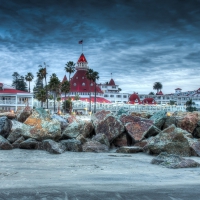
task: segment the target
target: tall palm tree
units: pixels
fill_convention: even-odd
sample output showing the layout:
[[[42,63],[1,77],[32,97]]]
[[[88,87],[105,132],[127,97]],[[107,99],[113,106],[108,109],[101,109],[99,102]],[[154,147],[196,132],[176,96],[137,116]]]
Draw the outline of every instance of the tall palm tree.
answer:
[[[93,81],[93,75],[94,71],[92,69],[88,69],[86,73],[86,77],[90,82],[90,106],[89,110],[91,113],[91,81]]]
[[[43,80],[44,78],[45,81],[46,91],[47,99],[46,97],[47,103],[47,110],[48,108],[48,90],[46,76],[47,78],[47,68],[46,63],[44,63],[45,67],[42,67],[42,65],[39,65],[40,68],[38,72],[37,73],[37,77]]]
[[[47,101],[46,100],[46,90],[44,89],[40,89],[36,95],[36,99],[38,99],[38,101],[41,101],[41,107],[43,107],[43,102]]]
[[[25,80],[29,82],[29,94],[30,92],[30,83],[33,79],[34,78],[33,74],[29,72],[30,73],[27,73],[26,77],[25,75]]]
[[[61,85],[61,92],[64,92],[65,96],[65,102],[66,100],[66,94],[69,93],[70,89],[70,85],[69,81],[64,81]],[[66,104],[64,104],[64,109],[66,112]]]
[[[50,78],[49,84],[48,85],[49,89],[53,92],[54,96],[54,113],[55,111],[55,102],[56,96],[59,92],[60,94],[60,84],[61,86],[60,81],[55,73],[53,73]]]
[[[155,82],[153,86],[153,89],[158,91],[156,92],[158,93],[159,90],[163,89],[162,88],[162,84],[159,82]]]
[[[74,73],[75,69],[75,63],[72,61],[68,61],[70,62],[67,62],[65,69],[66,72],[69,73],[69,82],[70,84],[70,79],[71,73]],[[69,96],[69,95],[68,94],[68,96]]]
[[[94,109],[94,113],[96,113],[96,80],[100,79],[99,78],[99,73],[95,71],[93,73],[93,80],[95,84],[95,102]]]

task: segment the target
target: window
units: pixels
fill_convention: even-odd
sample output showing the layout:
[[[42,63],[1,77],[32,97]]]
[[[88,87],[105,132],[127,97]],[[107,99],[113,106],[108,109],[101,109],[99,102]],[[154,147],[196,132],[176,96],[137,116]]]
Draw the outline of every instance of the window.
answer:
[[[72,85],[76,86],[76,83],[75,83]]]
[[[116,88],[116,86],[112,86],[112,88]]]
[[[121,95],[117,95],[117,98],[121,98]]]
[[[114,95],[110,95],[110,97],[114,97]]]
[[[93,83],[91,83],[91,86],[93,86]]]
[[[108,97],[107,93],[106,95],[105,93],[104,97]]]
[[[84,79],[84,77],[81,78]]]
[[[125,95],[123,95],[123,98],[127,98],[127,96]]]
[[[82,86],[85,86],[85,83],[82,83]]]
[[[75,78],[78,79],[78,77]]]

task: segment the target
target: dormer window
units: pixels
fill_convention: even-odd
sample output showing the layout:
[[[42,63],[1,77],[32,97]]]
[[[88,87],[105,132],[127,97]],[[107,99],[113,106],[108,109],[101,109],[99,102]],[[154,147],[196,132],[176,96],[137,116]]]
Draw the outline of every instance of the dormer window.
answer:
[[[72,85],[76,86],[76,83],[75,83]]]
[[[91,86],[93,86],[93,83],[91,83]]]
[[[84,77],[81,78],[84,79]]]
[[[85,86],[85,83],[82,83],[82,86]]]
[[[78,79],[78,77],[75,78]]]

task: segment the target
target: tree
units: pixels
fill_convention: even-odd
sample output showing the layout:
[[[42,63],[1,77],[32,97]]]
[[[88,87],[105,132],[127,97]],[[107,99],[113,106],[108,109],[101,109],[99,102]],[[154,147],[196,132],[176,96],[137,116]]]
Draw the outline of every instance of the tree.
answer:
[[[65,100],[62,105],[62,108],[68,110],[70,112],[72,105],[71,99],[70,98],[66,100]]]
[[[99,78],[99,74],[98,76],[99,73],[95,71],[93,73],[93,80],[95,84],[95,100],[94,113],[96,113],[96,80],[100,79]]]
[[[60,84],[61,86],[60,81],[55,73],[53,73],[50,78],[49,84],[48,85],[49,89],[53,92],[54,96],[54,113],[55,111],[55,102],[56,96],[59,92],[60,94]]]
[[[158,93],[159,90],[163,89],[162,88],[162,84],[159,82],[155,82],[153,86],[153,89],[158,91],[156,92]]]
[[[61,92],[64,92],[65,96],[65,101],[66,99],[66,94],[69,93],[70,89],[70,85],[69,81],[64,81],[61,85]],[[65,106],[64,111],[66,111],[66,107]],[[65,103],[65,105],[66,105],[66,104]]]
[[[21,76],[16,72],[14,72],[12,76],[13,76],[13,81],[12,86],[15,87],[16,90],[29,91],[27,89],[27,85],[23,76]]]
[[[46,102],[46,90],[42,88],[43,89],[41,89],[37,92],[36,96],[35,96],[38,101],[41,101],[41,107],[43,107],[43,103]]]
[[[175,105],[176,103],[176,101],[170,100],[169,105]]]
[[[118,88],[118,92],[121,92],[123,90],[120,88]]]
[[[195,105],[195,102],[191,101],[193,100],[191,99],[187,101],[186,104],[186,111],[190,112],[197,111],[197,108],[192,106]]]
[[[27,73],[26,77],[25,75],[25,80],[29,82],[29,94],[30,92],[30,83],[33,79],[34,78],[33,74],[29,72],[30,73]]]
[[[91,81],[93,81],[93,75],[94,71],[92,69],[88,69],[86,73],[86,77],[90,82],[90,89],[89,87],[90,93],[90,106],[89,110],[91,113]]]
[[[44,65],[46,67],[42,67],[42,65],[39,65],[39,69],[40,68],[38,72],[37,73],[37,77],[43,80],[44,79],[45,80],[45,84],[46,88],[44,89],[46,89],[46,93],[47,97],[46,96],[47,104],[47,110],[48,108],[48,90],[46,77],[47,75],[47,67],[45,62]]]
[[[149,95],[155,95],[154,92],[150,92]]]
[[[18,80],[20,77],[20,75],[16,72],[14,72],[12,76],[13,76],[13,81],[12,86],[15,87],[16,90],[18,87]]]
[[[38,92],[42,89],[43,89],[43,80],[41,78],[37,78],[36,83],[35,81],[35,85],[33,89],[34,96],[36,97]]]
[[[72,61],[68,61],[70,62],[67,62],[65,69],[66,72],[69,73],[69,82],[70,84],[70,79],[71,73],[74,73],[75,69],[75,63]],[[69,95],[68,94],[68,96],[69,96]]]

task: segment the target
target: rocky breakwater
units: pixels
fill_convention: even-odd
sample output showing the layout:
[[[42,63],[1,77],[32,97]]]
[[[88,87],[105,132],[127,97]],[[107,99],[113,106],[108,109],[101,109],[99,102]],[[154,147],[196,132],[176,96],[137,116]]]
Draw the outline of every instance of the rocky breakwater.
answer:
[[[91,116],[72,116],[68,114],[63,116],[56,115],[52,115],[47,111],[41,108],[32,110],[27,109],[19,111],[15,118],[10,118],[6,115],[0,117],[0,150],[9,150],[16,148],[35,150],[44,150],[50,153],[58,154],[69,151],[78,152],[108,152],[111,150],[117,153],[133,153],[142,152],[153,155],[158,156],[158,160],[162,160],[162,162],[153,160],[152,163],[165,163],[162,159],[172,160],[174,166],[186,167],[199,166],[191,161],[185,162],[182,158],[177,156],[200,156],[200,112],[176,112],[171,116],[167,116],[165,111],[153,113],[133,113],[129,114],[122,112],[116,114],[103,110]],[[174,160],[180,163],[174,165]]]

